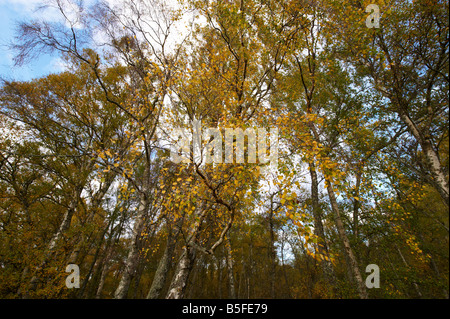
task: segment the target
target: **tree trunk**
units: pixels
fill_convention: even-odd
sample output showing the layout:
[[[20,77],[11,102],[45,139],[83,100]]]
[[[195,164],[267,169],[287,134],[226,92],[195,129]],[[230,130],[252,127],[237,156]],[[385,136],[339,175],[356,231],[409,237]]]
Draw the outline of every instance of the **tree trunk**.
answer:
[[[199,220],[195,226],[191,236],[187,240],[184,250],[176,269],[170,285],[169,290],[166,296],[166,299],[180,299],[184,298],[185,289],[196,258],[196,250],[194,246],[197,245],[200,233],[200,229],[202,225],[204,219],[208,210],[203,207],[198,209]]]
[[[227,260],[227,267],[229,283],[229,299],[236,299],[235,281],[233,271],[233,261],[231,245],[230,241],[228,237],[226,237]]]
[[[359,199],[360,193],[360,189],[362,174],[360,168],[356,174],[356,180],[355,191],[354,195],[356,198],[354,199],[353,206],[353,231],[355,238],[359,238],[359,209],[361,204]]]
[[[312,207],[314,218],[314,229],[315,235],[319,238],[318,247],[319,254],[327,258],[322,258],[321,265],[326,279],[332,287],[336,287],[336,281],[335,276],[329,254],[328,246],[326,240],[322,219],[322,212],[320,207],[318,186],[318,179],[317,174],[314,163],[310,161],[309,167],[311,179],[311,191]]]
[[[101,184],[101,186],[98,191],[94,194],[92,198],[92,202],[89,215],[85,221],[85,223],[89,223],[101,209],[104,198],[116,176],[117,176],[117,172],[111,171],[105,176],[105,182]],[[74,264],[78,261],[79,254],[86,241],[86,237],[81,233],[81,238],[77,238],[77,243],[69,258],[68,264]]]
[[[96,299],[99,299],[101,296],[107,274],[110,267],[110,259],[113,254],[114,250],[114,246],[118,243],[124,226],[125,220],[125,215],[123,215],[120,220],[119,224],[111,230],[110,234],[109,239],[106,246],[106,252],[104,256],[104,260],[102,261],[102,265],[101,273],[97,290],[95,296]]]
[[[397,245],[395,245],[396,249],[398,252],[401,258],[404,265],[408,268],[410,268],[408,264],[401,251]],[[414,281],[413,280],[413,285],[416,291],[418,297],[421,298],[423,297],[419,287],[417,283]]]
[[[292,298],[291,288],[290,288],[291,286],[289,282],[286,270],[286,267],[284,259],[284,250],[285,240],[284,229],[283,231],[283,235],[281,245],[281,262],[283,274],[285,281],[289,298]]]
[[[109,261],[112,250],[113,249],[110,249],[105,257],[104,263],[102,268],[99,282],[97,290],[96,289],[95,299],[99,299],[101,298],[101,294],[103,290],[104,285],[107,273],[108,273],[109,265]]]
[[[149,207],[147,198],[143,194],[138,208],[138,212],[135,224],[133,230],[129,253],[125,262],[125,268],[118,286],[114,294],[114,299],[123,299],[127,296],[131,281],[135,274],[137,267],[139,257],[140,241],[141,234],[144,226],[144,221]]]
[[[437,153],[434,149],[431,142],[429,137],[424,136],[412,119],[404,112],[400,110],[399,114],[404,123],[407,125],[409,131],[415,138],[420,145],[422,149],[426,159],[427,163],[426,163],[430,171],[435,187],[439,193],[445,204],[448,208],[449,202],[449,185],[448,180],[445,175]]]
[[[172,281],[167,294],[166,299],[183,299],[188,280],[196,257],[196,250],[192,247],[186,246],[183,252],[174,274]]]
[[[332,210],[334,214],[338,233],[344,247],[344,252],[347,258],[348,266],[353,274],[353,278],[357,286],[357,290],[361,299],[368,299],[368,296],[364,281],[359,270],[357,261],[350,244],[350,242],[345,232],[345,229],[340,215],[340,211],[337,202],[334,191],[330,182],[326,179],[328,193],[331,204]]]
[[[312,273],[313,270],[310,267],[310,259],[303,244],[301,243],[300,242],[299,246],[303,254],[305,260],[306,270],[306,276],[305,275],[304,271],[301,266],[297,267],[299,268],[299,272],[302,277],[306,277],[306,283],[306,288],[308,296],[309,299],[313,299],[313,287],[314,285]],[[295,252],[295,258],[298,260],[297,264],[301,265],[302,261],[301,257],[300,259],[300,254],[296,253]]]
[[[270,270],[270,275],[269,273],[270,281],[270,295],[273,300],[275,297],[275,281],[276,263],[275,240],[274,228],[273,217],[274,210],[273,207],[273,195],[271,198],[270,209],[268,218],[269,226],[269,237],[270,235],[269,248]]]
[[[33,291],[36,290],[38,284],[40,280],[38,274],[46,265],[55,252],[57,245],[60,241],[66,231],[70,228],[72,217],[77,209],[79,197],[81,193],[81,190],[75,189],[73,192],[73,197],[67,210],[64,215],[61,223],[57,231],[52,238],[47,248],[47,251],[42,261],[35,271],[35,275],[30,279],[28,290],[24,295],[24,299],[29,297],[28,291]]]
[[[174,231],[170,232],[167,241],[166,247],[163,255],[159,263],[150,289],[147,295],[146,299],[155,299],[159,298],[164,287],[170,267],[179,232],[180,232],[183,220],[181,217],[177,222]]]
[[[219,299],[222,299],[222,258],[217,258],[217,275],[218,291]],[[213,281],[214,278],[213,271],[211,271],[212,275],[211,277],[211,281]],[[206,275],[205,276],[206,278]]]

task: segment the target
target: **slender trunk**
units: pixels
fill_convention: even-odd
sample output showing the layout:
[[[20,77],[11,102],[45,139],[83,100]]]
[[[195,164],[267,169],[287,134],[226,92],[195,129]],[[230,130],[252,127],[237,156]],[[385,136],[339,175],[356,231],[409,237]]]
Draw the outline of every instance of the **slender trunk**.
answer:
[[[100,267],[101,260],[98,260],[98,258],[101,248],[103,241],[103,237],[106,232],[106,228],[105,231],[102,235],[101,239],[97,246],[94,257],[93,261],[92,261],[87,274],[84,279],[81,288],[78,293],[78,295],[80,298],[85,295],[86,289],[88,282],[90,281],[92,273],[96,274],[97,272],[96,270],[94,273],[94,268],[96,268]],[[92,280],[95,285],[95,280],[99,277],[95,278],[95,275],[93,279],[92,277]],[[89,290],[88,292],[86,294],[89,294]]]
[[[27,266],[26,265],[22,272],[21,277],[20,285],[17,291],[16,295],[20,298],[22,298],[22,292],[23,288],[22,283],[24,283],[27,275],[29,271],[29,267]]]
[[[437,153],[433,148],[429,141],[425,141],[425,142],[421,144],[425,154],[430,168],[431,173],[437,189],[447,207],[449,203],[449,191],[448,178],[446,178],[444,173]]]
[[[166,299],[180,299],[184,298],[185,291],[188,281],[191,272],[195,261],[196,255],[196,250],[194,246],[196,246],[198,242],[201,227],[206,215],[208,210],[203,207],[199,209],[198,213],[199,217],[199,220],[195,226],[191,236],[187,240],[184,250],[176,269],[170,285],[169,290],[166,296]]]
[[[136,270],[136,275],[134,278],[134,287],[132,297],[132,299],[137,299],[141,297],[138,297],[140,280],[141,280],[142,276],[142,273],[144,269],[144,265],[143,264],[139,262],[137,272]]]
[[[208,270],[202,266],[204,262],[204,255],[200,255],[200,258],[195,260],[189,277],[188,283],[190,282],[195,283],[195,287],[202,287],[197,289],[191,289],[184,294],[183,298],[188,299],[202,298],[202,296],[209,296],[207,290],[207,283],[211,282],[208,276]]]
[[[310,161],[309,166],[311,181],[311,191],[312,207],[314,218],[314,229],[316,236],[320,239],[317,245],[319,253],[322,257],[321,266],[324,273],[326,279],[332,287],[336,287],[336,281],[334,272],[332,264],[330,260],[329,252],[324,230],[322,219],[322,212],[319,201],[318,180],[317,174],[314,163]]]
[[[101,295],[104,285],[107,274],[110,267],[110,260],[112,255],[114,251],[114,247],[119,241],[124,225],[126,218],[124,214],[120,220],[118,225],[111,230],[108,242],[106,246],[106,253],[103,260],[100,278],[97,290],[95,296],[96,299],[100,299]],[[115,222],[113,219],[111,223]]]
[[[326,179],[327,186],[327,190],[331,204],[332,210],[333,211],[337,228],[340,239],[344,247],[344,252],[347,258],[348,266],[352,273],[355,282],[357,286],[357,290],[361,299],[368,299],[368,296],[365,284],[359,270],[357,261],[350,244],[350,242],[345,232],[345,229],[341,217],[340,212],[335,195],[334,191],[330,182]]]
[[[397,282],[401,282],[402,281],[401,279],[397,273],[396,267],[394,266],[389,257],[388,256],[389,262],[389,263],[395,276]],[[405,291],[402,289],[401,289],[403,294],[407,297],[405,298],[410,298],[410,296],[407,291]],[[395,290],[400,290],[397,286],[395,282],[392,283],[392,284]]]
[[[166,299],[183,299],[188,280],[193,267],[196,255],[196,250],[192,247],[186,246],[175,271],[175,274],[170,286],[167,294]]]
[[[173,256],[174,251],[176,244],[178,235],[180,231],[183,220],[179,219],[177,222],[175,231],[170,233],[167,239],[166,247],[163,255],[159,263],[151,286],[146,298],[149,299],[155,299],[159,298],[164,287],[170,267]]]
[[[95,299],[99,299],[101,298],[101,294],[103,290],[105,281],[109,268],[109,262],[112,251],[112,249],[109,249],[105,257],[104,263],[102,268],[98,286],[97,291],[96,289]]]
[[[356,173],[356,179],[355,192],[354,197],[357,197],[354,199],[353,206],[353,231],[355,238],[359,238],[359,214],[360,202],[359,197],[362,174],[360,170]]]
[[[251,236],[250,241],[249,254],[248,263],[248,267],[247,286],[247,299],[250,299],[251,280],[253,271],[253,239]]]
[[[215,287],[214,282],[215,284],[216,272],[214,267],[205,267],[206,263],[206,255],[201,253],[199,260],[195,261],[194,268],[197,264],[198,270],[195,275],[190,282],[195,284],[196,287],[204,287],[201,291],[199,289],[199,296],[203,298],[206,296],[211,296],[213,299],[218,297],[214,294],[210,293],[211,286]],[[222,297],[222,286],[221,288],[222,281],[218,281],[221,282],[217,290],[218,290],[219,299],[223,298]],[[219,273],[218,275],[221,279],[221,269],[219,266]],[[219,257],[217,260],[220,265],[221,260]],[[210,262],[214,265],[214,260]],[[200,276],[200,279],[196,277],[196,276]],[[195,290],[194,288],[190,292]]]
[[[70,228],[72,216],[73,216],[75,212],[78,205],[79,195],[81,194],[81,190],[75,189],[73,192],[73,197],[71,201],[69,206],[64,215],[61,223],[57,231],[52,238],[47,248],[47,251],[42,261],[36,269],[35,274],[31,279],[29,283],[28,291],[32,291],[36,290],[37,286],[40,282],[39,273],[47,264],[55,252],[56,248],[58,244],[61,240],[65,232]],[[24,298],[28,298],[29,296],[28,292],[24,293]]]
[[[271,205],[269,215],[269,233],[270,237],[269,248],[270,270],[269,276],[270,280],[270,295],[273,300],[275,297],[275,282],[276,262],[275,241],[274,227],[273,218],[273,196],[271,199]]]
[[[247,277],[247,299],[250,299],[250,279],[251,278]]]
[[[218,285],[219,299],[222,299],[222,258],[217,258],[218,269],[217,273],[218,278],[217,279]],[[211,282],[213,279],[214,278],[211,278]]]
[[[206,296],[210,296],[214,298],[218,297],[210,291],[212,285],[212,289],[214,292],[214,279],[216,276],[216,272],[215,272],[213,267],[205,267],[206,263],[205,260],[206,260],[205,256],[207,255],[203,254],[202,254],[200,259],[198,263],[199,267],[204,274],[204,276],[202,276],[203,282],[200,287],[203,287],[203,297],[201,298],[205,298]],[[222,299],[222,287],[220,287],[219,290],[219,299]],[[196,286],[197,284],[197,280],[192,280],[192,281]],[[218,282],[222,283],[222,279]],[[209,275],[209,280],[208,277],[208,273]]]
[[[145,195],[142,195],[138,210],[137,216],[134,227],[129,251],[127,258],[125,262],[125,268],[118,286],[114,294],[114,299],[123,299],[127,297],[128,291],[132,280],[135,274],[137,268],[139,256],[140,243],[140,239],[141,235],[144,225],[144,221],[149,207],[147,199]]]
[[[395,245],[396,248],[402,260],[402,261],[407,268],[409,268],[409,266],[401,251],[397,245]],[[421,298],[422,298],[422,294],[418,285],[414,280],[413,285],[416,291],[418,297]]]
[[[243,280],[246,266],[245,263],[243,256],[241,262],[242,266],[242,270],[240,274],[239,275],[238,289],[237,296],[238,299],[241,299],[242,295],[242,292],[241,294],[243,284],[242,282]]]
[[[228,237],[226,237],[227,260],[227,267],[229,283],[229,298],[232,299],[236,299],[235,281],[233,271],[233,261],[231,245],[230,241]]]
[[[430,171],[435,187],[439,193],[445,204],[448,208],[449,202],[449,186],[448,179],[445,175],[437,153],[434,149],[431,142],[429,137],[424,136],[412,119],[404,112],[399,112],[400,117],[407,126],[409,131],[415,138],[420,145],[422,149],[426,159],[427,165]]]
[[[89,223],[101,209],[104,197],[108,191],[117,174],[113,171],[110,171],[105,178],[105,182],[101,184],[100,189],[94,194],[92,199],[92,203],[89,215],[84,223]],[[80,238],[77,239],[77,243],[69,258],[68,263],[75,263],[78,259],[80,252],[86,241],[86,237],[82,233]]]
[[[290,285],[287,274],[286,270],[286,266],[284,262],[284,240],[285,236],[283,233],[283,239],[281,243],[281,263],[286,286],[289,298],[292,298],[292,295]]]

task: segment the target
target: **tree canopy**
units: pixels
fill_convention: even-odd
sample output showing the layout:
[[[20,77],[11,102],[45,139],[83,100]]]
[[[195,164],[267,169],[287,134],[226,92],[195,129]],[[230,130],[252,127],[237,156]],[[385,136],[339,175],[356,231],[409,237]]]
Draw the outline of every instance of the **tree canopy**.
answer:
[[[46,5],[60,12],[61,22],[39,20],[20,22],[12,48],[18,66],[47,51],[61,56],[66,70],[29,81],[2,80],[0,91],[0,298],[324,298],[448,298],[449,272],[449,132],[449,47],[448,0],[333,1],[311,0],[181,0],[177,1],[149,0],[97,1],[51,0]],[[74,289],[67,286],[67,265],[79,266],[79,286]],[[379,8],[379,25],[369,24],[369,3]],[[379,286],[370,285],[369,270],[374,264],[379,270]]]

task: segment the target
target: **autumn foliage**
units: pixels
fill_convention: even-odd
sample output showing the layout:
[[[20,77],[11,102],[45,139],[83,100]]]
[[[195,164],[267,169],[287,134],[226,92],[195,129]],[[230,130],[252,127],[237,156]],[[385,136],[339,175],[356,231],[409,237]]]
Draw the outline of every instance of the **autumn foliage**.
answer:
[[[0,298],[448,298],[449,271],[448,132],[449,47],[448,0],[402,1],[241,0],[231,1],[209,0],[162,1],[156,0],[125,0],[113,5],[101,0],[84,9],[79,1],[53,0],[53,7],[61,14],[62,22],[31,21],[20,23],[14,45],[17,65],[47,51],[59,55],[66,65],[65,71],[24,82],[3,78],[0,90]],[[187,163],[171,162],[170,149],[178,141],[172,130],[182,127],[189,131],[198,119],[206,129],[278,128],[278,160],[276,169],[265,163],[204,163],[192,160]],[[381,16],[379,28],[367,28],[365,7],[377,3]],[[366,287],[366,265],[377,264],[380,270],[380,288]],[[67,264],[80,266],[80,288],[66,288]]]

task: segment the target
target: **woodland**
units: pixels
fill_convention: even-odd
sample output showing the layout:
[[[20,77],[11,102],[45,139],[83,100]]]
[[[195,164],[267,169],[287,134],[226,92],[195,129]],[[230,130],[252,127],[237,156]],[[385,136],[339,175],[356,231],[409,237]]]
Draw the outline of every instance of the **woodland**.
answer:
[[[449,2],[444,0],[132,0],[49,0],[42,2],[41,18],[18,22],[15,39],[11,44],[17,66],[25,65],[42,54],[58,55],[65,70],[22,82],[3,75],[0,84],[0,299],[254,299],[449,299]],[[194,119],[221,132],[228,128],[278,130],[278,145],[271,142],[264,155],[278,151],[275,168],[271,163],[232,160],[221,163],[171,160],[171,148],[178,141],[172,132],[177,128],[191,130]],[[76,288],[67,285],[70,264],[80,269]],[[378,268],[379,285],[368,285],[368,266]],[[378,18],[365,9],[372,3],[379,7],[379,26],[369,24]],[[211,156],[217,151],[205,147],[207,139],[199,146]],[[244,150],[254,147],[247,136]]]

